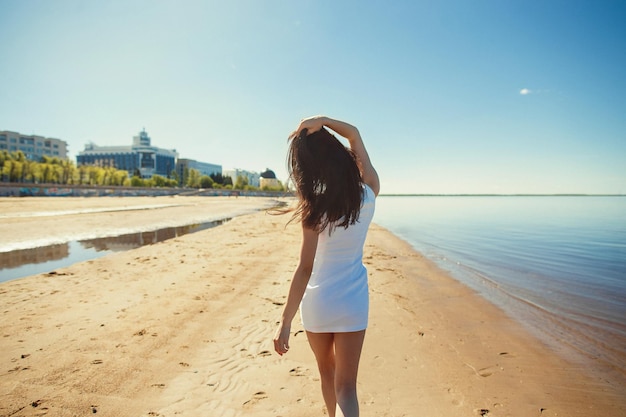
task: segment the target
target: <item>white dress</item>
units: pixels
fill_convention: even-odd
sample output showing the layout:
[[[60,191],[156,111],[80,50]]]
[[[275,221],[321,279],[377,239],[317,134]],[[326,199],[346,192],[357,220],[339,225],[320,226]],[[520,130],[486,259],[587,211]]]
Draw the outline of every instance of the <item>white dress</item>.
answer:
[[[308,331],[316,333],[331,333],[360,331],[367,328],[369,304],[368,283],[367,271],[362,261],[364,241],[375,210],[375,195],[369,186],[365,185],[364,190],[363,202],[358,221],[346,229],[342,227],[335,228],[330,235],[327,230],[320,233],[312,273],[300,306],[301,318],[304,328]]]

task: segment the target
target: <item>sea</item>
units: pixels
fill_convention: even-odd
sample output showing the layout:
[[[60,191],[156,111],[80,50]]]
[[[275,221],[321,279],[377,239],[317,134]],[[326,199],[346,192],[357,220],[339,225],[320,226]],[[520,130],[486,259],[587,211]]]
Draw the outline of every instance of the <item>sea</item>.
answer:
[[[503,312],[521,323],[542,342],[569,359],[604,370],[625,381],[626,371],[626,196],[379,196],[374,221],[403,239],[453,277],[499,307]]]

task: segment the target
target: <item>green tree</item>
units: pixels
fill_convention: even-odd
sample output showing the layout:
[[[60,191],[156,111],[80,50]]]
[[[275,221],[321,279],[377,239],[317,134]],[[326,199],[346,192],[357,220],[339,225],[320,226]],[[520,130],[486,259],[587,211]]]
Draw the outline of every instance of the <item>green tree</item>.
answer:
[[[32,175],[33,161],[29,160],[25,160],[23,164],[21,176],[20,182],[32,182]]]
[[[88,182],[89,175],[88,173],[89,169],[86,165],[82,165],[78,167],[78,183],[81,184],[87,184]]]
[[[99,167],[98,167],[96,172],[95,179],[95,185],[107,185],[108,177],[108,173],[106,169]]]
[[[176,170],[172,170],[170,174],[170,178],[174,180],[178,186],[179,182],[180,184],[180,179],[177,171]]]
[[[243,190],[247,186],[249,185],[248,178],[245,176],[240,176],[242,175],[238,176],[235,184],[233,187],[235,189]]]
[[[155,187],[165,187],[167,179],[166,178],[159,175],[153,175],[152,178],[152,182]]]
[[[200,177],[200,187],[203,188],[213,188],[214,183],[210,176],[204,175]]]
[[[3,168],[5,161],[12,159],[8,151],[4,150],[3,150],[1,151],[0,152],[0,169]]]
[[[14,153],[14,157],[12,158],[16,161],[24,163],[26,160],[27,159],[25,155],[22,151],[18,151]]]
[[[224,184],[224,181],[225,177],[220,173],[214,173],[210,174],[211,179],[217,184]]]
[[[130,180],[130,185],[133,187],[140,187],[144,186],[144,181],[141,177],[137,176],[133,176]]]
[[[24,180],[24,175],[25,161],[21,158],[15,161],[14,161],[12,165],[11,176],[13,182],[23,182]]]
[[[186,165],[183,170],[182,177],[183,178],[180,178],[179,184],[182,186],[187,186],[187,184],[189,176],[189,169]]]
[[[32,182],[37,184],[41,182],[42,180],[42,173],[41,164],[39,163],[33,163],[30,170],[30,177]]]
[[[90,185],[96,185],[98,184],[99,168],[95,166],[91,166],[88,171],[88,180],[87,184]]]
[[[53,164],[53,182],[56,184],[62,184],[63,182],[63,167],[59,164]]]
[[[10,160],[6,160],[3,164],[2,171],[3,180],[7,182],[11,182],[12,181],[11,176],[11,174],[13,166],[13,161],[9,159]]]
[[[114,173],[114,180],[113,184],[116,185],[121,186],[125,185],[127,178],[128,180],[128,175],[127,171],[121,170],[116,170]]]
[[[73,163],[68,159],[60,161],[60,165],[62,169],[61,179],[61,183],[65,184],[69,184],[73,183],[73,173],[75,168],[74,167]]]
[[[262,189],[264,191],[282,192],[286,191],[284,186],[281,181],[277,181],[278,183],[277,185],[272,187],[270,186],[265,185]]]
[[[190,169],[186,183],[187,188],[188,187],[195,188],[199,188],[200,186],[200,172],[194,169]]]

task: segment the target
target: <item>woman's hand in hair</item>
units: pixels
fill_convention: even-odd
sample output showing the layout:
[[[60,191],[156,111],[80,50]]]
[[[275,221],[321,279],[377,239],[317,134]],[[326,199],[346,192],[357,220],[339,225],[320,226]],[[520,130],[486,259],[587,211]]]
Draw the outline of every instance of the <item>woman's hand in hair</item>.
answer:
[[[311,116],[313,117],[306,118],[301,120],[296,132],[298,135],[302,130],[306,129],[308,134],[314,133],[322,128],[325,124],[328,119],[324,116]]]
[[[354,126],[348,123],[338,120],[323,116],[314,116],[301,121],[298,133],[303,128],[312,128],[314,132],[324,126],[341,136],[347,139],[350,144],[351,150],[356,154],[363,181],[366,184],[378,195],[380,185],[378,175],[371,162],[360,134],[359,130]]]

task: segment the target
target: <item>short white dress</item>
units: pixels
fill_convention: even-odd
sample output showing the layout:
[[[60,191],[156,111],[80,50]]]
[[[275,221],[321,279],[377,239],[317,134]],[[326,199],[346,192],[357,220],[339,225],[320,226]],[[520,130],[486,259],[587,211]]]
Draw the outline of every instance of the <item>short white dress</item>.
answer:
[[[363,203],[358,221],[347,228],[339,227],[334,229],[330,235],[327,230],[320,233],[312,273],[300,305],[301,319],[304,327],[307,331],[315,333],[332,333],[360,331],[366,329],[368,324],[369,299],[367,271],[362,261],[364,244],[368,228],[374,215],[375,203],[375,195],[369,186],[364,185]]]

